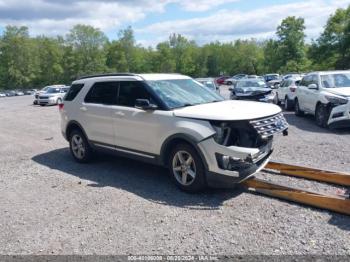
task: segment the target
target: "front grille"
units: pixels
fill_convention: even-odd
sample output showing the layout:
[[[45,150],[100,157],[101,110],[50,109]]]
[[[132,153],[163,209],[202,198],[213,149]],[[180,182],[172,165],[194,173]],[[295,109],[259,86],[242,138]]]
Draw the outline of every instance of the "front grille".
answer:
[[[44,96],[40,96],[39,99],[48,99],[50,97]]]
[[[282,132],[286,129],[288,128],[288,124],[284,117],[282,113],[281,113],[271,117],[250,121],[250,123],[255,129],[260,136],[264,138],[264,137],[268,137],[276,133],[278,133]]]

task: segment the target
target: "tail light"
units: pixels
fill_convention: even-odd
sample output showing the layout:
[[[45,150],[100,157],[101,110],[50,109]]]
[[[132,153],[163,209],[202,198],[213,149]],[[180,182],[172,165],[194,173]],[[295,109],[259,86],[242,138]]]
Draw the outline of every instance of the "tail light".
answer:
[[[59,103],[58,106],[59,110],[63,110],[64,106],[64,104],[63,103]]]
[[[289,88],[291,92],[295,92],[296,90],[296,86],[292,86]]]

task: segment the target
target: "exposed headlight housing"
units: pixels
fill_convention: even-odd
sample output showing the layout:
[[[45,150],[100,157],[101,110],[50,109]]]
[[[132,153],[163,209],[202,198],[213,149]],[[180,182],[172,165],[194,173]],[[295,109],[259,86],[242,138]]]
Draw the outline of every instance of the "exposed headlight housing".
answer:
[[[336,105],[340,105],[347,104],[349,100],[347,98],[333,95],[326,95],[325,98],[332,104]]]
[[[224,123],[222,123],[218,125],[212,125],[216,133],[213,138],[214,138],[215,142],[221,145],[226,145],[228,141],[231,130],[231,128],[226,125],[228,124]]]

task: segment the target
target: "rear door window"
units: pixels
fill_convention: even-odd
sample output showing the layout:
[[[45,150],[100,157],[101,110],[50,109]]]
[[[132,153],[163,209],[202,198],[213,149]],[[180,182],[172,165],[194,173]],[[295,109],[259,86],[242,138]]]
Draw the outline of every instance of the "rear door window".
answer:
[[[83,87],[85,85],[83,84],[73,84],[69,89],[67,93],[64,98],[65,101],[73,101]]]
[[[110,105],[115,105],[117,101],[117,98],[118,82],[114,82],[110,81],[112,82],[98,82],[93,85],[86,96],[84,101],[87,103],[103,104]]]

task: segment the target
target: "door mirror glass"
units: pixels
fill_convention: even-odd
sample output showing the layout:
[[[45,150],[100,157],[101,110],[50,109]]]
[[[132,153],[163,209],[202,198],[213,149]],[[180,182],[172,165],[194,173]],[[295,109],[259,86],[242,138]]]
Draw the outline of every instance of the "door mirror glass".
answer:
[[[146,110],[156,110],[158,108],[157,105],[151,104],[149,100],[147,99],[136,99],[135,103],[135,107],[139,109]]]
[[[308,89],[313,89],[314,90],[318,89],[318,88],[317,84],[310,84],[309,86],[308,84]]]

